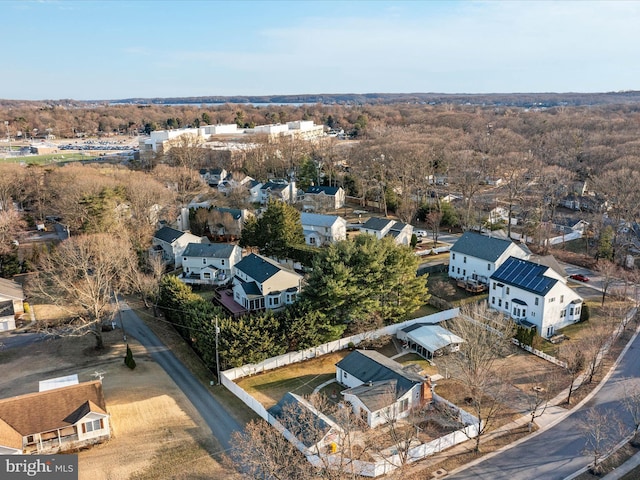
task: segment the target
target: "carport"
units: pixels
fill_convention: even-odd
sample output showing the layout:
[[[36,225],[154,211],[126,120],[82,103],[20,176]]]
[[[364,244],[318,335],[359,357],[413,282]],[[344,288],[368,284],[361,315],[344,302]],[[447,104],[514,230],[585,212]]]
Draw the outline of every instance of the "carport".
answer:
[[[465,340],[454,334],[448,330],[438,325],[426,324],[414,324],[399,331],[397,334],[398,339],[404,342],[404,346],[414,351],[421,356],[427,359],[431,359],[435,356],[450,352],[457,351],[460,345]]]

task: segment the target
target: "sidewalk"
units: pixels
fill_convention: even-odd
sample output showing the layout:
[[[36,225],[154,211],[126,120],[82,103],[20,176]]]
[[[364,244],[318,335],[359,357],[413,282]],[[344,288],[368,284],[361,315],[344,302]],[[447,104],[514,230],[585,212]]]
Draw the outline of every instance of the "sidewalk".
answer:
[[[628,459],[625,463],[621,465],[614,470],[603,477],[602,476],[602,480],[617,480],[619,479],[639,466],[640,466],[640,452]]]

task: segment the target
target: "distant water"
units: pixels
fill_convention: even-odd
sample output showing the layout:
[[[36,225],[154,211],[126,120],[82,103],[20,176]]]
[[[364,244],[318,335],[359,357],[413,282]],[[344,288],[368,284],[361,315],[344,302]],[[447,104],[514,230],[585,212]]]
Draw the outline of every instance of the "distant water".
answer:
[[[314,105],[318,102],[254,102],[223,102],[209,103],[205,102],[181,103],[155,103],[143,104],[131,102],[113,102],[108,105],[116,106],[117,105],[147,105],[170,106],[184,106],[207,107],[213,107],[223,105],[228,103],[238,105],[251,105],[255,107],[280,106],[292,106],[297,107],[305,105]]]

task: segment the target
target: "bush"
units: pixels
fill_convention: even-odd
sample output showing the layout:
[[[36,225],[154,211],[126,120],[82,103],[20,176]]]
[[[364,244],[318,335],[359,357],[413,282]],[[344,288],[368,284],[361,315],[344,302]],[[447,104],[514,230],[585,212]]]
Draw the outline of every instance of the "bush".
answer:
[[[125,361],[124,359],[124,361],[125,365],[132,370],[136,368],[136,363],[133,357],[133,356],[132,352],[127,342]]]

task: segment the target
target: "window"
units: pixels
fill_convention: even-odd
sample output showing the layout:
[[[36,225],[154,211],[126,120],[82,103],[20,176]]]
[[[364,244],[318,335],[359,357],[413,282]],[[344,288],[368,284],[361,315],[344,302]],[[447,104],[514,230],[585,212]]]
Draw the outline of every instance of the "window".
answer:
[[[493,290],[496,290],[496,284],[494,281],[493,286]]]
[[[100,419],[92,421],[91,421],[84,424],[84,433],[91,432],[96,430],[100,430],[102,428],[101,421]]]
[[[564,301],[564,295],[561,295],[560,298],[560,302],[563,303]]]
[[[508,310],[509,308],[509,302],[507,301],[505,301],[505,310]]]
[[[347,372],[343,371],[343,377],[344,379],[348,378],[348,376]]]
[[[495,297],[492,297],[491,303],[494,304],[495,304]]]
[[[507,285],[506,290],[506,294],[509,294],[510,293],[510,289]]]
[[[467,263],[467,258],[465,255],[463,258],[463,263],[467,264],[465,263]]]
[[[549,303],[555,302],[555,297],[551,297],[550,299],[549,297]]]
[[[488,263],[487,266],[489,272],[491,269],[491,263]]]
[[[403,412],[407,410],[408,408],[408,399],[404,398],[400,403],[400,412]]]
[[[502,305],[502,299],[498,299],[498,307],[501,307]]]
[[[28,437],[27,435],[27,444],[31,444],[36,442],[34,442],[34,437],[33,435],[29,435]]]
[[[223,265],[225,265],[225,260],[223,259],[221,259],[221,265],[225,266]]]
[[[463,276],[466,276],[466,269],[464,269],[463,272]]]
[[[536,306],[539,305],[539,299],[537,296],[535,299],[535,304]]]
[[[186,262],[187,261],[187,257],[183,257],[183,261]]]
[[[452,273],[455,271],[455,268],[452,264],[450,268],[450,269]]]
[[[452,253],[452,260],[455,260],[455,253]]]
[[[570,315],[573,316],[574,314],[574,310],[573,306],[570,310]]]
[[[457,267],[457,273],[460,274],[460,269],[461,268]]]
[[[202,262],[205,266],[207,264],[207,260],[208,259],[204,258],[203,257]]]
[[[209,272],[203,272],[203,278],[206,279],[210,279],[211,277],[211,273]]]

